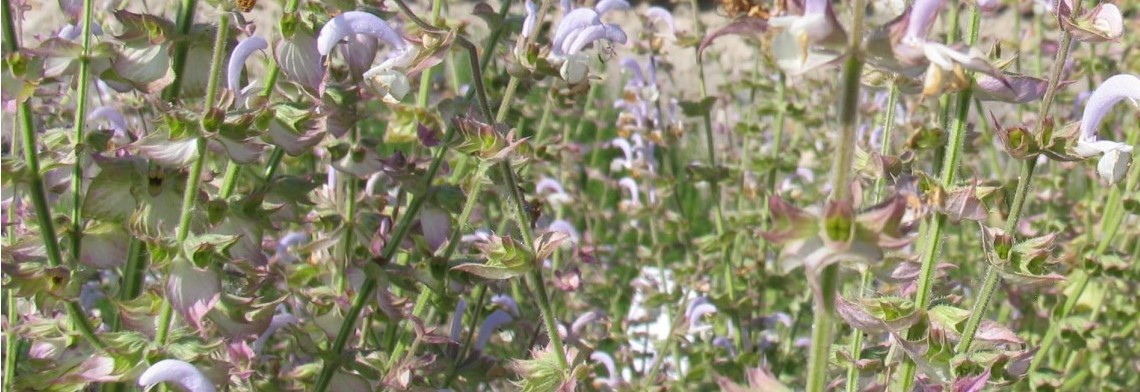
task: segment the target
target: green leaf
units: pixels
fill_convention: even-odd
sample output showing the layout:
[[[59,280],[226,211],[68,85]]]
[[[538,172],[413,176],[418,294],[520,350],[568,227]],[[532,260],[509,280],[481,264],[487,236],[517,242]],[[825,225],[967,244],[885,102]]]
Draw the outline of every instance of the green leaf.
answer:
[[[700,117],[709,114],[717,99],[710,96],[698,101],[681,101],[679,104],[684,115],[692,117]]]
[[[466,272],[480,277],[485,279],[496,280],[506,280],[521,276],[527,271],[525,270],[513,269],[502,266],[494,266],[485,264],[469,263],[465,263],[453,267],[452,270],[456,270]]]

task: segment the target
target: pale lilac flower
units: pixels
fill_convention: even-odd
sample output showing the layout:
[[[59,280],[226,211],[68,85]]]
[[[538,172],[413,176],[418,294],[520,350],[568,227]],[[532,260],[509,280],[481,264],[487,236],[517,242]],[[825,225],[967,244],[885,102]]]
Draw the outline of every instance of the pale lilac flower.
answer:
[[[526,0],[524,5],[526,13],[520,34],[524,39],[535,33],[537,29],[538,23],[537,19],[538,7],[532,0]]]
[[[699,297],[690,303],[685,312],[685,316],[689,324],[689,328],[691,332],[701,332],[712,328],[711,325],[702,322],[704,316],[710,314],[718,312],[717,308],[705,297]]]
[[[128,126],[125,118],[119,110],[110,106],[103,106],[92,111],[88,116],[88,122],[94,122],[100,120],[105,120],[114,132],[111,140],[118,145],[125,145],[130,143],[130,136],[128,132]]]
[[[1071,16],[1072,0],[1061,0],[1059,5],[1058,16],[1063,28],[1071,33],[1074,39],[1084,42],[1098,43],[1118,40],[1124,34],[1124,23],[1123,16],[1118,7],[1111,3],[1102,3],[1078,17]]]
[[[568,221],[559,219],[552,222],[547,226],[546,231],[549,232],[561,232],[569,236],[568,241],[564,242],[562,246],[565,247],[578,243],[580,239],[579,233],[573,225]]]
[[[496,310],[486,318],[480,328],[479,335],[474,348],[481,353],[489,341],[491,336],[496,330],[505,325],[511,323],[514,319],[510,314],[501,310]]]
[[[623,200],[622,203],[624,205],[628,203],[628,207],[636,207],[641,206],[639,186],[634,178],[624,177],[617,183],[629,193],[629,200]]]
[[[407,76],[398,70],[412,65],[419,52],[416,46],[410,45],[384,20],[370,13],[359,11],[349,11],[335,17],[321,29],[317,42],[319,53],[323,56],[328,56],[335,45],[348,37],[359,34],[373,37],[388,44],[394,52],[388,59],[364,73],[363,77],[377,81],[386,102],[395,103],[402,99],[411,89]]]
[[[603,15],[610,11],[617,10],[630,10],[630,4],[625,0],[599,0],[595,5],[594,9],[598,14]]]
[[[585,327],[590,324],[601,318],[602,314],[601,312],[592,310],[581,315],[571,324],[571,328],[570,330],[573,336],[579,336]]]
[[[511,315],[514,317],[518,317],[520,313],[519,312],[519,308],[517,303],[511,296],[504,294],[498,294],[494,296],[490,299],[491,303],[504,309]]]
[[[621,384],[621,379],[617,372],[617,368],[614,360],[610,354],[600,351],[595,351],[590,354],[590,359],[595,362],[602,364],[607,369],[608,376],[604,378],[601,377],[595,378],[595,382],[600,383],[612,389],[616,390]]]
[[[943,44],[928,41],[927,37],[938,15],[946,5],[946,0],[917,0],[910,9],[908,18],[900,18],[898,23],[902,23],[902,37],[891,36],[891,51],[897,64],[885,64],[889,67],[897,68],[904,73],[912,76],[925,69],[925,74],[923,91],[924,95],[935,95],[949,88],[963,88],[968,81],[962,79],[963,69],[979,72],[990,76],[1011,88],[1005,76],[988,62],[985,55],[975,48],[968,48],[965,53]],[[890,31],[900,31],[897,27]]]
[[[82,25],[67,24],[55,35],[59,38],[71,41],[75,41],[81,38],[82,32]],[[103,29],[99,23],[92,21],[91,24],[91,36],[98,36],[103,34]]]
[[[289,313],[281,313],[273,316],[267,329],[259,335],[252,345],[252,351],[258,355],[261,354],[269,338],[278,330],[293,324],[299,323],[301,320]]]
[[[545,198],[546,202],[553,205],[559,205],[568,204],[573,201],[572,197],[566,192],[561,184],[555,179],[548,177],[544,177],[536,183],[535,193]]]
[[[643,13],[649,23],[649,27],[655,30],[660,26],[662,29],[659,35],[671,39],[675,39],[675,24],[673,16],[669,11],[664,8],[656,6],[651,6]]]
[[[164,382],[172,382],[189,392],[215,392],[216,390],[212,382],[205,377],[202,372],[192,365],[184,361],[171,359],[167,359],[158,362],[150,366],[138,379],[138,385],[145,388]]]
[[[242,41],[234,48],[227,65],[227,87],[238,96],[236,98],[240,102],[242,89],[240,85],[240,78],[245,62],[255,51],[267,49],[269,45],[264,38],[253,36]]]
[[[803,15],[794,15],[775,17],[768,19],[768,25],[775,28],[783,28],[783,32],[775,37],[772,42],[772,52],[779,66],[787,72],[794,74],[800,74],[833,62],[841,56],[835,51],[842,48],[847,43],[846,33],[836,18],[830,0],[806,0]]]
[[[1115,104],[1127,98],[1134,106],[1140,106],[1140,77],[1128,74],[1118,74],[1107,79],[1092,93],[1087,102],[1079,125],[1080,135],[1074,150],[1079,156],[1088,158],[1099,154],[1103,154],[1098,164],[1098,174],[1112,185],[1122,179],[1132,159],[1133,147],[1127,144],[1105,140],[1098,140],[1098,130],[1103,119]]]
[[[459,336],[462,330],[462,320],[466,310],[467,304],[465,300],[461,299],[456,303],[456,308],[452,316],[449,337],[453,342],[459,342]]]
[[[553,65],[559,67],[562,78],[571,84],[576,84],[584,81],[589,72],[588,63],[589,58],[580,52],[587,46],[599,40],[606,40],[624,45],[627,40],[626,33],[617,24],[606,24],[601,21],[601,17],[604,13],[598,10],[589,8],[578,8],[566,14],[556,27],[550,54],[547,59]],[[608,6],[601,11],[606,11],[615,7]]]
[[[289,232],[279,240],[275,249],[275,255],[277,258],[278,262],[290,262],[297,259],[293,254],[289,252],[290,247],[299,246],[309,242],[309,237],[307,233],[303,232]]]

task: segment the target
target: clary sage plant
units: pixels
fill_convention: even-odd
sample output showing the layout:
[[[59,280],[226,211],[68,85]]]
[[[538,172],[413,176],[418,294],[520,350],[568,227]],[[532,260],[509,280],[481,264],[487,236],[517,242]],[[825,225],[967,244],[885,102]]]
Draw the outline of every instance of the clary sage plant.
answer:
[[[626,0],[412,1],[195,0],[130,2],[4,0],[2,73],[3,381],[4,390],[97,391],[649,390],[810,391],[1128,391],[1140,384],[1137,284],[1140,278],[1140,66],[1140,2],[1068,0],[752,0],[631,2]]]

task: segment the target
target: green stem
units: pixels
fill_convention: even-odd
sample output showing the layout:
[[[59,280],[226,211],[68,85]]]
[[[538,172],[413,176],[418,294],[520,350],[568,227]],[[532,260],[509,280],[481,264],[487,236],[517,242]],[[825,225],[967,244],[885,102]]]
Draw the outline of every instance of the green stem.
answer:
[[[840,116],[841,133],[832,170],[833,174],[831,201],[842,203],[850,203],[852,199],[850,192],[852,165],[855,146],[855,136],[858,125],[858,109],[860,82],[863,66],[862,55],[859,49],[861,44],[865,6],[865,0],[856,0],[852,7],[852,30],[849,43],[848,52],[843,71],[843,91],[841,99]],[[820,276],[819,291],[815,296],[813,328],[806,390],[810,392],[819,392],[825,389],[827,381],[827,368],[833,336],[834,323],[833,319],[834,303],[838,282],[838,266],[832,265],[823,268]]]
[[[17,114],[24,156],[27,167],[29,191],[49,265],[55,267],[63,265],[63,260],[50,209],[47,200],[36,147],[36,135],[33,125],[31,105],[27,99],[18,105]],[[95,330],[75,300],[67,300],[65,304],[71,323],[91,345],[100,350],[105,350],[106,346],[95,334]],[[3,5],[3,17],[4,47],[10,54],[20,50],[16,36],[10,0],[4,0]]]
[[[881,140],[880,155],[886,156],[891,153],[892,137],[894,125],[894,112],[899,95],[898,82],[892,82],[888,97],[886,110],[883,120],[883,136]],[[847,392],[854,392],[858,390],[858,380],[859,370],[855,363],[860,359],[863,346],[863,332],[852,328],[851,337],[850,353],[852,360],[847,370],[846,388]],[[873,199],[876,203],[881,200],[885,185],[885,175],[877,178],[873,191]],[[863,296],[872,279],[869,270],[863,270],[857,294]]]
[[[176,238],[179,250],[184,249],[185,242],[189,235],[195,205],[201,181],[201,177],[208,155],[208,140],[203,136],[198,136],[196,143],[197,156],[190,170],[184,192],[176,234]],[[219,79],[229,28],[230,16],[228,12],[221,15],[216,33],[207,89],[204,103],[203,116],[208,115],[212,110],[218,89]],[[160,345],[165,345],[167,340],[173,313],[172,304],[168,298],[163,303],[160,312],[160,318],[155,340]]]
[[[80,258],[82,236],[84,227],[82,213],[83,153],[85,148],[84,138],[87,114],[88,93],[90,82],[90,61],[89,57],[91,41],[92,0],[84,0],[83,7],[82,36],[82,53],[79,59],[79,70],[75,113],[73,133],[75,146],[74,150],[75,158],[72,175],[72,207],[71,248],[72,263],[77,263]]]
[[[1129,192],[1140,192],[1137,186],[1140,185],[1140,165],[1133,163],[1126,185],[1113,187],[1109,194],[1101,221],[1097,246],[1093,254],[1096,257],[1103,254],[1109,247],[1122,225],[1124,216],[1117,208],[1122,205],[1123,195]],[[1066,298],[1056,319],[1052,320],[1040,344],[1037,352],[1031,361],[1028,371],[1031,373],[1040,367],[1046,358],[1060,331],[1061,322],[1069,316],[1086,289],[1090,281],[1090,276],[1087,272],[1079,271],[1075,279],[1069,282],[1070,286],[1074,287],[1072,294]],[[1133,132],[1129,137],[1128,144],[1135,145],[1140,142],[1140,132]]]
[[[175,43],[175,49],[172,59],[172,69],[175,75],[173,82],[163,92],[163,100],[168,101],[172,101],[178,98],[182,82],[185,65],[190,42],[180,40]],[[182,0],[181,4],[179,8],[176,23],[176,29],[179,36],[184,36],[188,35],[191,29],[197,5],[197,0]]]
[[[956,348],[958,353],[964,353],[969,350],[981,321],[985,314],[1000,281],[1000,272],[991,264],[986,267],[985,278],[977,300],[968,320],[961,340]],[[1071,35],[1066,31],[1062,29],[1059,49],[1051,72],[1047,90],[1042,102],[1034,135],[1041,134],[1046,123],[1045,119],[1056,96],[1058,86],[1069,52],[1072,41]],[[1005,227],[1005,232],[1012,235],[1017,227],[1030,185],[1036,162],[1036,157],[1031,157],[1023,162],[1017,185],[1017,189]],[[1074,3],[1073,14],[1079,14],[1082,2],[1078,1]]]
[[[922,249],[920,270],[917,282],[915,305],[917,309],[926,309],[930,303],[935,267],[935,260],[941,251],[943,230],[947,222],[946,215],[936,214],[927,227],[926,240]],[[970,108],[972,90],[969,88],[959,93],[955,109],[957,113],[943,156],[940,167],[940,181],[943,186],[952,186],[957,179],[960,159],[965,139],[967,120]],[[898,380],[902,391],[911,390],[917,365],[907,357],[903,362],[902,372]],[[975,5],[970,10],[971,25],[967,34],[966,45],[971,46],[976,44],[980,19],[979,8]],[[916,327],[907,332],[907,339],[917,339],[920,332]],[[952,7],[959,6],[955,3]]]
[[[267,184],[271,182],[277,171],[285,152],[281,147],[274,146],[269,159],[263,172],[265,181]],[[270,62],[265,85],[260,94],[265,99],[268,104],[269,98],[274,90],[281,72],[275,60]],[[288,0],[284,6],[283,13],[287,15],[295,13],[299,6],[300,0]]]

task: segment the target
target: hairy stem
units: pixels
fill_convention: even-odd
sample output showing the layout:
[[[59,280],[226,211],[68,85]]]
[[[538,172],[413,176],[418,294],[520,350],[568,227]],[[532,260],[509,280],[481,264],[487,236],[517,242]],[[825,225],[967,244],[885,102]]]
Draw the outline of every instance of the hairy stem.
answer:
[[[832,193],[830,199],[835,202],[850,203],[852,198],[850,192],[852,167],[855,145],[855,136],[858,125],[858,108],[860,81],[863,65],[862,55],[859,50],[862,39],[863,21],[865,9],[865,0],[856,0],[852,7],[853,20],[847,59],[844,64],[840,113],[840,121],[841,132],[832,171]],[[833,336],[834,323],[833,318],[835,297],[839,278],[837,265],[831,265],[823,268],[820,278],[820,292],[815,297],[813,326],[807,383],[806,389],[810,392],[824,391],[827,381],[827,368]]]
[[[189,236],[190,228],[201,181],[201,177],[208,155],[208,140],[203,136],[198,136],[196,143],[197,156],[190,170],[183,196],[176,236],[177,245],[179,250],[184,249],[185,242]],[[206,94],[204,103],[203,116],[208,115],[213,109],[213,105],[217,95],[219,80],[229,28],[230,18],[230,13],[224,13],[220,16],[215,39]],[[160,312],[160,318],[155,340],[160,345],[165,345],[173,315],[171,302],[167,297],[163,302]]]
[[[49,265],[56,267],[64,264],[50,208],[47,199],[36,144],[37,137],[33,124],[33,116],[29,100],[25,100],[17,106],[17,118],[25,161],[29,196],[32,200],[37,222]],[[100,350],[105,350],[106,346],[95,333],[95,329],[86,317],[78,303],[73,300],[66,300],[65,305],[71,323],[90,344]],[[4,49],[11,54],[19,51],[19,44],[16,37],[11,0],[4,0],[3,5],[3,17]]]
[[[943,238],[942,234],[947,222],[946,215],[936,214],[928,225],[920,259],[920,271],[918,276],[915,303],[916,309],[927,309],[932,295],[933,278],[936,264],[935,260],[941,252]],[[972,93],[971,88],[958,93],[955,109],[957,114],[941,161],[939,181],[945,186],[952,186],[956,181],[966,134],[966,128]],[[898,390],[909,390],[913,384],[917,364],[907,357],[903,362],[903,366],[898,381],[902,387]],[[970,8],[971,23],[965,44],[972,47],[977,41],[980,12],[976,5]],[[907,339],[917,339],[920,332],[918,328],[912,328],[907,333]],[[955,3],[952,7],[959,6]]]
[[[960,353],[966,353],[970,348],[982,318],[985,314],[1000,281],[1000,274],[993,265],[987,265],[984,282],[980,290],[980,295],[974,306],[956,351]],[[1059,49],[1050,76],[1047,89],[1041,105],[1034,134],[1037,135],[1044,131],[1047,115],[1056,95],[1065,64],[1068,57],[1073,37],[1066,30],[1062,29]],[[1022,163],[1022,168],[1018,180],[1016,193],[1005,227],[1006,233],[1013,234],[1018,224],[1034,171],[1036,163],[1036,157],[1031,157]],[[1079,14],[1082,1],[1075,1],[1073,13]]]

